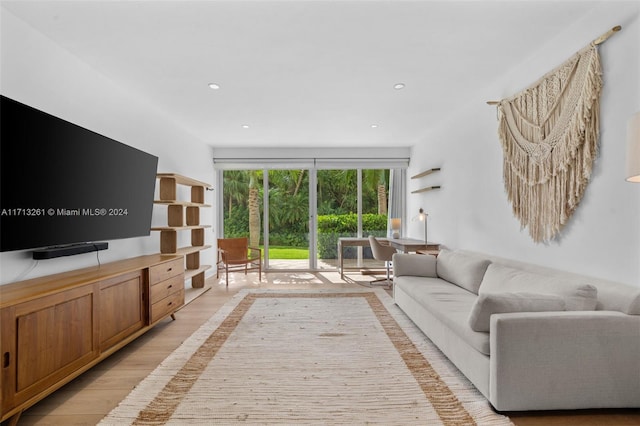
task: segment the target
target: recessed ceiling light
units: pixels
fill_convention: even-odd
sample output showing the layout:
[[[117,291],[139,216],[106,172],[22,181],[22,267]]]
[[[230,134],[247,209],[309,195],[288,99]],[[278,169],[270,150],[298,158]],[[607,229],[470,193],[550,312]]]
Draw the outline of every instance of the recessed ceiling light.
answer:
[[[213,90],[217,90],[220,89],[220,85],[215,83],[210,83],[209,82],[208,87]]]
[[[378,125],[377,124],[373,124],[372,123],[371,128],[378,128]]]
[[[242,124],[242,128],[247,129],[250,127],[248,124],[244,124],[243,126]]]
[[[405,84],[403,83],[397,83],[392,87],[396,90],[400,90],[404,88],[405,86]]]

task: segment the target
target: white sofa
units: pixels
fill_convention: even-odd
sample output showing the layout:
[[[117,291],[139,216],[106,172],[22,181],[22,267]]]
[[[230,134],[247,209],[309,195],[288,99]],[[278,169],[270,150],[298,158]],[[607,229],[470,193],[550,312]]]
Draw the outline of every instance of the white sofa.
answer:
[[[438,257],[415,254],[396,254],[393,259],[394,277],[394,301],[499,411],[640,407],[640,289],[618,283],[576,275],[533,265],[462,250],[453,251],[443,250]]]

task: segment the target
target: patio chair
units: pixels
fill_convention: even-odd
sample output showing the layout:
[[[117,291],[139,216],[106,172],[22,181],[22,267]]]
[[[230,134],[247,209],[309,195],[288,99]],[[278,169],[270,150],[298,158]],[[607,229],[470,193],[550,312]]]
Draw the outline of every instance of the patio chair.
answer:
[[[217,240],[218,249],[217,272],[216,278],[219,278],[220,271],[224,270],[226,275],[226,285],[228,288],[228,282],[229,272],[244,271],[245,276],[249,270],[257,270],[259,275],[259,281],[261,281],[262,255],[262,250],[259,248],[248,246],[248,238],[243,237],[241,238],[221,238]]]

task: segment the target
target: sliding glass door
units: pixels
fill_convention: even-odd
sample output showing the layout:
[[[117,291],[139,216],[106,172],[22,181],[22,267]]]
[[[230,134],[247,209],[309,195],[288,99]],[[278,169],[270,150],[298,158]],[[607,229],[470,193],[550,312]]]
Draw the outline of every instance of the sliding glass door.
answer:
[[[309,201],[309,170],[302,169],[292,170],[279,170],[268,171],[268,222],[268,254],[268,269],[304,270],[311,267],[309,260],[309,226],[310,222]]]
[[[387,221],[389,169],[334,169],[334,170],[317,170],[317,203],[318,207],[317,226],[317,243],[318,265],[320,269],[337,267],[338,257],[338,240],[342,237],[352,237],[365,238],[371,235],[382,237],[386,236]],[[342,258],[346,267],[375,267],[380,266],[373,260],[369,247],[345,247]]]
[[[224,170],[223,175],[223,182],[222,213],[224,228],[223,236],[227,238],[242,237],[248,237],[250,246],[261,246],[264,240],[262,223],[263,201],[263,170]]]
[[[317,170],[317,246],[318,268],[323,269],[336,269],[338,258],[338,238],[343,237],[356,237],[358,222],[358,172],[354,169],[346,170]],[[355,259],[357,252],[349,249],[348,259]]]
[[[265,269],[282,270],[336,269],[338,260],[338,238],[346,237],[386,236],[389,187],[389,169],[272,169],[268,170],[222,170],[223,194],[222,200],[223,233],[225,237],[248,236],[252,245],[262,247],[265,261]],[[369,248],[350,247],[345,252],[346,266],[380,266],[373,261]]]
[[[307,270],[311,268],[309,252],[309,226],[310,222],[309,205],[309,170],[279,170],[222,170],[223,194],[222,201],[223,231],[224,238],[241,237],[248,237],[251,246],[262,248],[265,269]]]

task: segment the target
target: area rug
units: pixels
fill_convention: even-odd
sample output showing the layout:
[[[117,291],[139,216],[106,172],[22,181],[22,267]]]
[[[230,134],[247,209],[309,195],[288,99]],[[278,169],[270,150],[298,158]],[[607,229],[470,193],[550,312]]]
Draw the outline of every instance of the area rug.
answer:
[[[401,311],[383,289],[336,291],[292,291],[246,290],[239,292],[133,390],[127,398],[102,420],[101,425],[214,424],[297,424],[472,425],[512,425],[508,418],[494,412],[487,401],[449,362]]]

